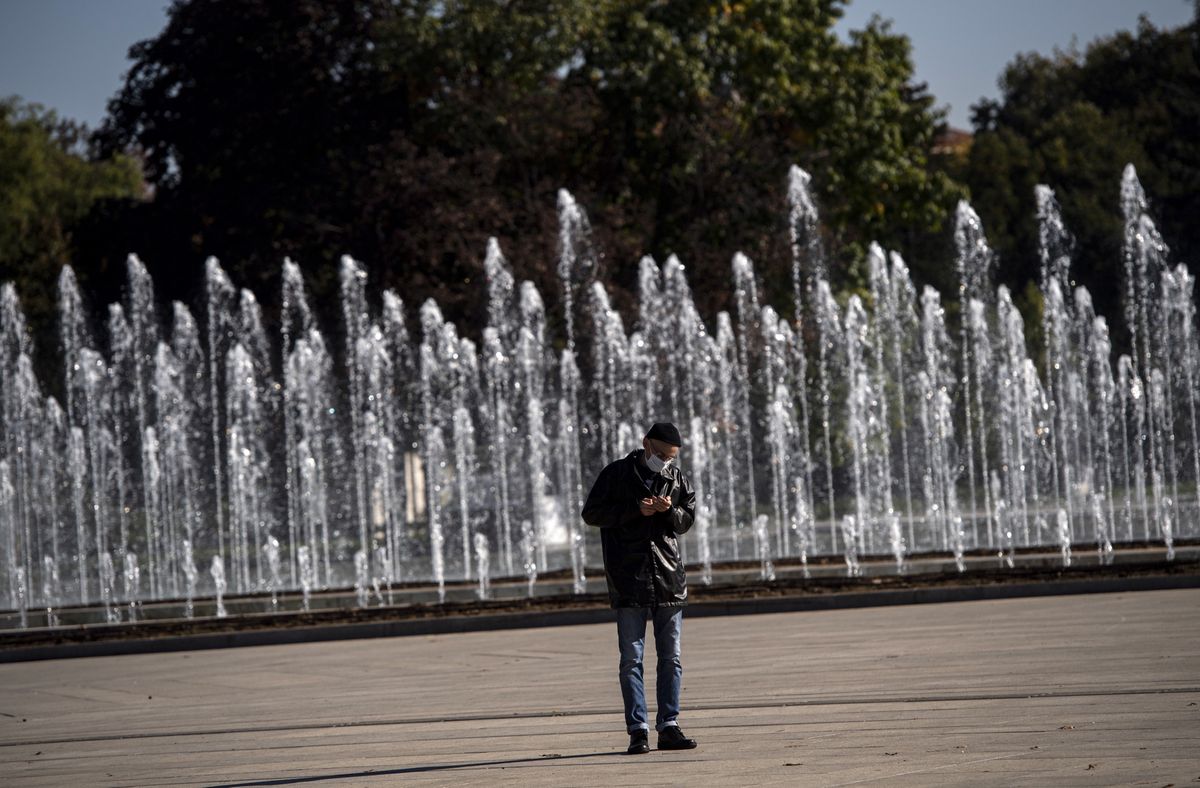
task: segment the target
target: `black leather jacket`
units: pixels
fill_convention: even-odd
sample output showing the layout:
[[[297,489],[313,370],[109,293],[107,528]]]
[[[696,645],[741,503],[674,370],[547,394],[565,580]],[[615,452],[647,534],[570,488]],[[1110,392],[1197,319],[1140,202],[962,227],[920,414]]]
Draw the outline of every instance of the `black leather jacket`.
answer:
[[[582,518],[588,524],[600,528],[607,583],[612,607],[681,607],[687,605],[686,570],[681,560],[678,539],[692,527],[695,510],[695,493],[691,484],[674,464],[652,479],[652,491],[646,487],[636,467],[643,453],[640,449],[605,467],[593,485],[583,509]],[[668,511],[642,516],[637,503],[652,494],[671,497],[672,506]]]

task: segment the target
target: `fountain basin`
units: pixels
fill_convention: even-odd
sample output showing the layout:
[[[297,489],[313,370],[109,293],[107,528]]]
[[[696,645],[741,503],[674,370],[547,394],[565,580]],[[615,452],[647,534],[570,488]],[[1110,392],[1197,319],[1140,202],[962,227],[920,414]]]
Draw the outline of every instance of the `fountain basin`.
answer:
[[[570,574],[539,580],[529,598],[524,579],[506,578],[493,581],[494,599],[476,600],[468,583],[447,587],[447,602],[436,604],[436,589],[425,585],[395,589],[394,604],[357,608],[354,589],[338,589],[312,595],[310,611],[302,611],[300,595],[279,598],[279,608],[271,612],[269,597],[251,596],[226,599],[229,617],[215,617],[213,600],[196,600],[196,618],[181,618],[182,606],[165,601],[146,608],[143,620],[116,624],[90,623],[44,627],[31,617],[29,629],[20,629],[14,612],[4,614],[5,631],[0,632],[0,662],[35,659],[388,636],[589,623],[611,619],[602,576],[590,582],[586,594],[573,594]],[[953,556],[933,554],[914,558],[905,575],[896,574],[894,563],[873,555],[861,561],[862,575],[847,578],[844,567],[832,561],[808,564],[809,578],[798,561],[780,561],[773,581],[763,582],[756,562],[729,562],[715,566],[712,586],[692,585],[688,616],[718,615],[1061,594],[1200,587],[1200,539],[1176,547],[1175,560],[1167,561],[1162,546],[1121,546],[1110,564],[1102,564],[1095,553],[1081,554],[1071,567],[1061,567],[1058,551],[1032,550],[1019,552],[1011,569],[1000,567],[995,555],[965,555],[966,571],[958,573]],[[104,609],[61,610],[61,619],[92,616],[103,622]]]

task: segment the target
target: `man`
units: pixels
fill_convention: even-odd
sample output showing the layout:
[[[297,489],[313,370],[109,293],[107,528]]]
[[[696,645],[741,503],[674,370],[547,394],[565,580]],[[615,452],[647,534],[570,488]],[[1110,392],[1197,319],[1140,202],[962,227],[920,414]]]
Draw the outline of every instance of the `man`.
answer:
[[[671,423],[655,423],[643,439],[643,448],[605,467],[593,485],[581,514],[584,522],[600,528],[607,584],[612,607],[616,610],[620,656],[619,675],[630,742],[628,753],[637,754],[649,752],[642,660],[647,619],[652,619],[657,653],[657,705],[656,726],[659,749],[692,749],[697,742],[684,736],[677,723],[682,672],[680,642],[683,609],[687,598],[685,568],[681,560],[678,539],[692,527],[695,509],[695,494],[691,484],[675,464],[681,443],[679,432]]]

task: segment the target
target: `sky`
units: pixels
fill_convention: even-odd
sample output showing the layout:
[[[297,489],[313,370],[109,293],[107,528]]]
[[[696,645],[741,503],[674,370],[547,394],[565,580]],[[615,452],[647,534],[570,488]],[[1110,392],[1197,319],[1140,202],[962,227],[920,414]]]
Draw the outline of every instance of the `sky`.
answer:
[[[1076,42],[1081,48],[1096,37],[1134,27],[1143,12],[1158,27],[1175,27],[1189,22],[1193,12],[1193,0],[852,0],[836,30],[842,35],[864,26],[874,13],[893,21],[893,31],[908,35],[912,41],[917,81],[925,82],[939,105],[949,108],[948,120],[953,126],[969,129],[970,105],[982,98],[998,96],[997,80],[1004,66],[1019,52],[1034,51],[1047,54]],[[97,126],[102,119],[108,99],[117,91],[129,66],[127,51],[133,43],[159,34],[165,23],[168,0],[0,0],[0,98],[14,94],[56,110],[59,115]]]

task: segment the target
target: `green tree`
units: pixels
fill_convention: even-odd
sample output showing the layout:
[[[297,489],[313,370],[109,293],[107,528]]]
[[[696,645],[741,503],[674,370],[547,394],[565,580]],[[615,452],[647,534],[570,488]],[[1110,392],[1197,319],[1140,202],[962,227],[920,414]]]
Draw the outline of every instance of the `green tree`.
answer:
[[[618,0],[488,1],[297,0],[284,6],[264,0],[176,1],[163,34],[132,49],[134,64],[97,141],[104,151],[140,150],[155,188],[155,202],[107,225],[128,229],[97,237],[96,259],[113,259],[135,242],[152,266],[198,266],[204,254],[219,255],[238,278],[270,297],[282,255],[298,257],[319,294],[333,290],[330,262],[346,252],[365,259],[379,284],[399,286],[410,304],[434,295],[452,319],[473,313],[484,293],[478,280],[486,237],[497,234],[520,276],[534,279],[554,306],[555,192],[568,187],[588,209],[618,305],[631,305],[638,256],[679,254],[696,280],[720,285],[698,289],[702,310],[728,307],[729,257],[740,248],[757,259],[774,302],[786,305],[790,279],[784,225],[786,167],[796,161],[812,171],[827,215],[834,259],[852,261],[872,238],[894,246],[932,246],[958,191],[927,159],[939,117],[923,87],[913,84],[908,41],[876,22],[844,44],[832,31],[843,0],[768,0],[752,3],[677,0],[648,4]]]
[[[96,205],[111,200],[136,198],[141,192],[140,168],[135,160],[122,154],[96,161],[85,155],[86,128],[58,118],[54,113],[12,97],[0,101],[0,282],[15,281],[34,332],[45,346],[52,341],[56,282],[61,265],[72,261],[76,247],[75,232]]]
[[[94,252],[102,261],[123,256],[125,244],[149,242],[153,250],[143,254],[155,272],[168,265],[197,269],[205,254],[220,255],[241,281],[262,292],[276,274],[282,256],[328,247],[330,257],[355,250],[346,243],[352,221],[353,172],[369,145],[385,138],[389,129],[406,121],[396,91],[385,92],[386,81],[372,52],[379,17],[401,7],[382,0],[325,3],[307,0],[299,2],[174,2],[163,33],[131,48],[132,67],[96,140],[103,151],[137,150],[155,189],[155,205],[135,207],[127,221],[134,237],[102,239]],[[141,229],[154,228],[147,239]]]
[[[1034,185],[1044,183],[1055,189],[1068,227],[1076,237],[1073,277],[1092,291],[1099,312],[1118,316],[1120,287],[1110,286],[1121,278],[1119,184],[1123,165],[1132,161],[1151,199],[1151,211],[1178,259],[1196,260],[1200,242],[1194,219],[1200,209],[1200,150],[1195,131],[1200,126],[1200,27],[1196,22],[1174,30],[1158,30],[1143,18],[1136,32],[1124,32],[1092,42],[1084,52],[1060,52],[1051,57],[1021,55],[1002,74],[1000,101],[979,103],[974,109],[975,138],[964,174],[973,201],[1001,258],[1000,276],[1019,292],[1038,276]]]
[[[934,109],[934,101],[922,85],[912,84],[911,47],[907,37],[890,34],[888,25],[875,20],[863,31],[851,33],[851,45],[840,52],[835,64],[845,80],[836,84],[827,122],[818,136],[819,148],[829,153],[819,170],[823,175],[823,203],[830,207],[827,220],[839,234],[843,260],[862,261],[868,243],[874,240],[908,255],[912,271],[923,281],[946,287],[949,267],[945,265],[949,224],[955,202],[966,194],[930,157],[937,131],[944,126],[944,112]],[[857,270],[856,284],[865,283],[865,271]]]

